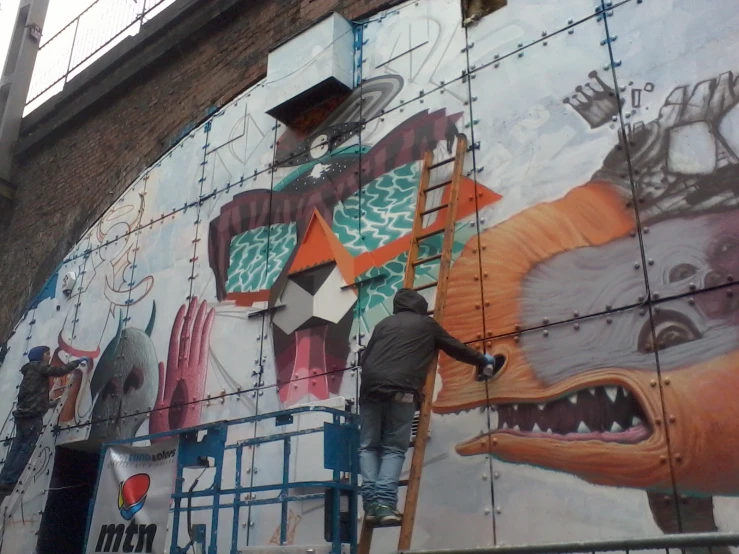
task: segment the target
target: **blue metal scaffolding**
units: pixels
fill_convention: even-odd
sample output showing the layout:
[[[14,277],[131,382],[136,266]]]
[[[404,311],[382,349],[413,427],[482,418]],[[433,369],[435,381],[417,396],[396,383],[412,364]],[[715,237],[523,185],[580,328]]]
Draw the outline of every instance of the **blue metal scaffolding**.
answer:
[[[173,499],[170,554],[184,554],[195,550],[196,545],[205,548],[206,532],[204,525],[189,526],[190,512],[211,510],[210,544],[206,546],[208,554],[216,554],[220,510],[232,508],[234,512],[231,533],[231,554],[238,554],[238,526],[240,509],[254,506],[281,503],[280,545],[286,544],[288,528],[288,506],[290,502],[325,498],[330,520],[325,536],[331,544],[331,554],[341,554],[343,544],[349,544],[351,554],[355,554],[357,546],[358,485],[359,463],[359,418],[351,412],[320,406],[306,406],[233,420],[212,423],[190,428],[109,442],[103,446],[101,454],[101,468],[107,449],[115,445],[136,443],[174,436],[180,436],[176,484]],[[290,482],[289,477],[291,446],[293,437],[322,433],[324,438],[324,468],[332,471],[332,480]],[[245,449],[271,442],[283,442],[283,462],[282,483],[268,485],[242,486],[242,462]],[[277,433],[227,444],[227,430],[232,426],[274,420],[276,428],[292,424],[296,415],[308,412],[319,412],[332,416],[332,421],[315,428]],[[207,490],[183,490],[185,468],[215,468],[213,483]],[[235,488],[222,488],[224,454],[233,449],[236,457]],[[183,513],[187,517],[190,542],[182,548],[177,542]],[[210,504],[191,507],[192,498],[213,498]],[[254,493],[270,491],[278,492],[277,497],[256,499]],[[341,497],[348,498],[348,510],[342,523]],[[290,494],[290,489],[296,488],[317,490],[306,494]],[[88,538],[94,503],[93,499],[88,518]],[[234,500],[222,503],[222,496],[232,496]],[[204,436],[198,441],[198,436],[205,432]],[[183,501],[188,501],[187,506],[183,508]]]

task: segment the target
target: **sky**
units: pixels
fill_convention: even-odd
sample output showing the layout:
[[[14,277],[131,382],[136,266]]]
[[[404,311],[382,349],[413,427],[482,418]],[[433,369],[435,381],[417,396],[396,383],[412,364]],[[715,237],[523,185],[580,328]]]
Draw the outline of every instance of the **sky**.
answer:
[[[77,16],[82,11],[91,4],[93,0],[50,0],[46,21],[44,27],[44,36],[51,36]],[[13,24],[16,16],[19,0],[0,0],[0,57],[3,61],[3,66],[11,36]]]
[[[85,15],[85,25],[80,25],[80,37],[84,38],[94,35],[99,38],[101,33],[106,33],[106,24],[131,20],[133,14],[139,13],[142,5],[142,0],[99,0],[97,5]],[[62,29],[88,7],[95,3],[95,0],[50,0],[46,19],[43,29],[42,43]],[[20,0],[0,0],[0,51],[1,69],[4,65]],[[37,60],[35,78],[49,68],[65,67],[68,61],[68,53],[69,45],[53,46],[59,51],[47,52],[45,58]],[[61,89],[63,85],[59,84],[42,96],[35,102],[27,107],[26,114]],[[148,20],[176,0],[147,0],[149,5],[161,2],[149,15]],[[123,35],[104,50],[92,57],[83,65],[78,68],[78,72],[128,35]],[[138,30],[138,26],[133,26],[128,34],[135,34]],[[58,70],[52,68],[51,72],[58,75]],[[64,42],[58,39],[54,44]],[[91,25],[99,21],[100,25]]]

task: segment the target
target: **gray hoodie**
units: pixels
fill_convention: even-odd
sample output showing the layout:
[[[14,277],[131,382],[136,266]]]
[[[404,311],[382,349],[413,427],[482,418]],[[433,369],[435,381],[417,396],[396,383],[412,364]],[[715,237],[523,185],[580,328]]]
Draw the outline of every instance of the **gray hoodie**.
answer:
[[[29,362],[22,367],[21,372],[23,376],[18,395],[17,405],[14,415],[18,420],[43,416],[49,408],[49,378],[65,376],[79,366],[81,361],[77,360],[62,367],[53,367],[38,361]]]
[[[459,361],[478,366],[485,366],[485,359],[482,353],[471,348],[453,337],[438,323],[428,315],[428,304],[420,294],[410,289],[400,289],[394,297],[394,314],[381,321],[376,327],[360,361],[362,368],[362,378],[360,390],[360,402],[383,401],[398,392],[410,392],[420,399],[427,372],[439,349]]]

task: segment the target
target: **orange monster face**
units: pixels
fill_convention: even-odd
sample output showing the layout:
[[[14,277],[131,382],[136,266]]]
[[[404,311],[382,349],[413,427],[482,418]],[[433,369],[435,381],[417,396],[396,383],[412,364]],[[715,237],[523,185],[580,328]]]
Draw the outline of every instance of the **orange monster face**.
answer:
[[[739,494],[739,415],[734,392],[739,386],[739,304],[725,287],[690,298],[676,295],[688,285],[703,288],[739,269],[739,253],[725,249],[739,243],[739,215],[727,213],[669,220],[653,225],[644,257],[649,259],[652,298],[676,297],[653,307],[651,320],[644,303],[645,286],[633,213],[611,185],[594,181],[551,203],[535,206],[481,234],[482,272],[486,275],[484,299],[487,351],[507,357],[503,369],[488,383],[477,381],[475,369],[442,356],[440,363],[441,389],[434,403],[434,412],[446,414],[487,406],[494,408],[490,434],[470,438],[457,445],[457,453],[466,456],[490,453],[500,459],[574,474],[591,483],[654,490],[671,490],[670,466],[685,494]],[[452,268],[444,324],[450,332],[466,340],[483,337],[470,313],[480,307],[479,289],[467,285],[479,272],[476,240],[470,243]]]

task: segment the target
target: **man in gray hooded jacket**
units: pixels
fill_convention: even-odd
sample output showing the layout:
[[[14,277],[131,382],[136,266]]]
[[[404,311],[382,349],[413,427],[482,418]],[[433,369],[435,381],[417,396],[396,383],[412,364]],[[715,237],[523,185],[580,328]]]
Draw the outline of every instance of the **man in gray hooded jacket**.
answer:
[[[31,349],[28,354],[29,362],[22,367],[21,372],[23,376],[19,390],[16,409],[14,413],[16,431],[0,475],[0,499],[10,494],[13,490],[32,454],[43,429],[43,417],[50,407],[49,394],[49,378],[64,376],[78,367],[82,361],[77,360],[61,367],[53,367],[49,365],[51,356],[49,347],[39,346]]]
[[[361,421],[360,446],[360,464],[363,482],[362,491],[366,520],[385,525],[399,522],[402,516],[396,511],[398,483],[406,453],[410,445],[412,423],[422,392],[428,370],[439,349],[456,360],[480,367],[496,363],[493,356],[476,351],[453,337],[437,322],[428,315],[428,302],[417,292],[409,289],[400,289],[394,297],[394,315],[387,317],[376,326],[369,342],[361,357],[362,375],[359,400]]]

